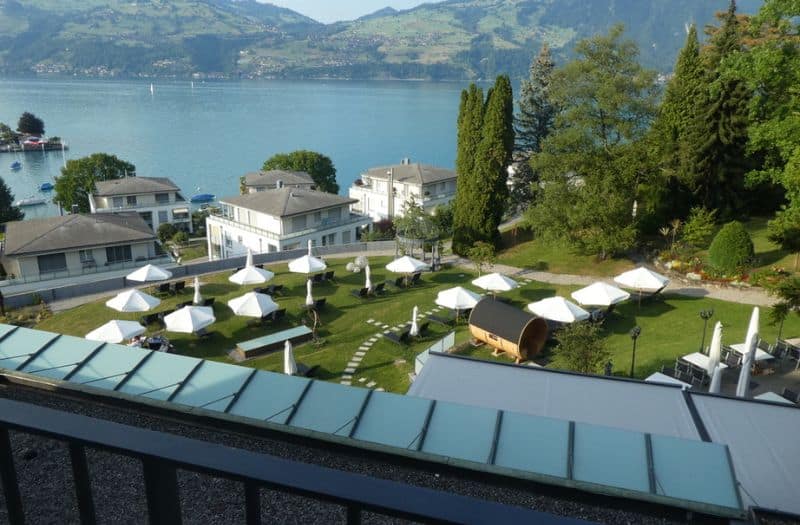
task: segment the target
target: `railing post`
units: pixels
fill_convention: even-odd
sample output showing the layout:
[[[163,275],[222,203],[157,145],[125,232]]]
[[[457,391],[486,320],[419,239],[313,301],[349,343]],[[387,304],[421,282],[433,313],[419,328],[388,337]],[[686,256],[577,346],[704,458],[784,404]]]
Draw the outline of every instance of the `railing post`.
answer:
[[[260,490],[258,486],[252,483],[246,482],[245,487],[246,524],[250,525],[261,525],[261,511]]]
[[[75,486],[77,503],[81,522],[84,525],[90,525],[96,523],[96,518],[92,495],[91,485],[85,451],[82,445],[75,443],[70,443],[69,447]]]
[[[13,458],[10,440],[8,430],[4,428],[0,428],[0,478],[2,482],[8,516],[10,525],[20,525],[24,524],[24,514]]]
[[[361,508],[353,504],[347,505],[347,514],[346,521],[347,525],[361,525]]]
[[[154,458],[143,458],[142,461],[146,496],[147,500],[149,519],[150,525],[180,525],[181,519],[180,501],[177,483],[177,476],[174,468]]]

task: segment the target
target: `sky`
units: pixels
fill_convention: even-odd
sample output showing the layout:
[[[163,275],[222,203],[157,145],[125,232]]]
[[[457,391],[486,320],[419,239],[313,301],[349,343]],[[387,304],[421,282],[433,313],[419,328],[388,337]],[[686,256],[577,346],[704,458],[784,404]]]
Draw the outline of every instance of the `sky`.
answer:
[[[399,10],[409,8],[424,3],[422,0],[258,0],[291,9],[321,22],[327,23],[344,20],[351,20],[389,6]],[[437,0],[426,0],[432,2]]]

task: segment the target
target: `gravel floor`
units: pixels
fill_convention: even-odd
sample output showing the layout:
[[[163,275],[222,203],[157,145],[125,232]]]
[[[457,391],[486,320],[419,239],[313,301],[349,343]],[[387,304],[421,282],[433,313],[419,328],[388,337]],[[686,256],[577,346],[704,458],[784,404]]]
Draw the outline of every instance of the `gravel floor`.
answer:
[[[10,385],[1,385],[0,396],[126,424],[175,434],[305,462],[470,496],[608,524],[667,524],[687,522],[687,515],[676,511],[657,516],[652,514],[652,506],[645,511],[628,502],[613,508],[605,506],[610,502],[576,492],[569,498],[519,487],[512,482],[508,485],[447,473],[440,473],[379,461],[356,451],[349,452],[335,451],[277,440],[213,430],[122,408],[52,395],[46,392]],[[68,448],[62,443],[25,434],[12,433],[12,446],[28,524],[78,523]],[[143,486],[141,464],[136,460],[97,450],[87,450],[98,523],[145,523],[147,514]],[[184,522],[188,524],[244,523],[244,487],[239,483],[181,470],[178,478]],[[344,523],[344,510],[338,506],[269,490],[262,490],[262,514],[264,523]],[[403,523],[383,516],[366,515],[363,523]],[[0,508],[0,522],[8,522],[4,502]]]

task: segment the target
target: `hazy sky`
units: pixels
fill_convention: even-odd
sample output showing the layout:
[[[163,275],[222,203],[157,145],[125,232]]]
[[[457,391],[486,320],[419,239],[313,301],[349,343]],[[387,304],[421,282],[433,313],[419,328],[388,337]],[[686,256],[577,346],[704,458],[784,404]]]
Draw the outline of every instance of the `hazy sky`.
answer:
[[[398,9],[406,9],[424,3],[423,0],[259,0],[291,9],[322,22],[326,23],[343,20],[351,20],[389,6]],[[434,3],[437,0],[426,0]]]

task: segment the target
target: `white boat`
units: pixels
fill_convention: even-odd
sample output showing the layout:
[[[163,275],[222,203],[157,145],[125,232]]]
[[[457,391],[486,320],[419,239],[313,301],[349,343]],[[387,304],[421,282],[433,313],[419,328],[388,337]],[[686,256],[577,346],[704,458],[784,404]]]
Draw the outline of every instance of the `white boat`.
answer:
[[[32,196],[27,198],[21,199],[14,202],[14,206],[19,207],[34,206],[38,205],[45,204],[46,199],[39,197],[34,197]]]

